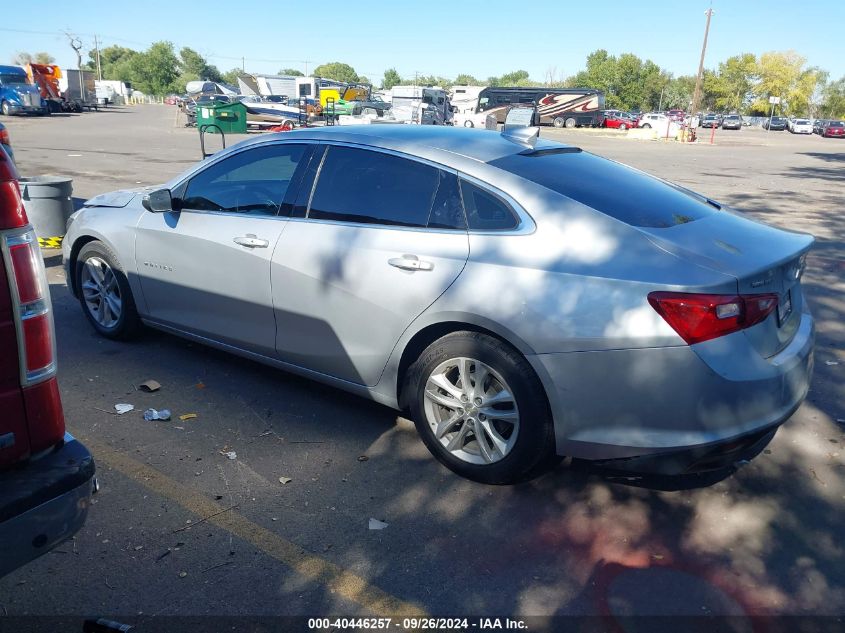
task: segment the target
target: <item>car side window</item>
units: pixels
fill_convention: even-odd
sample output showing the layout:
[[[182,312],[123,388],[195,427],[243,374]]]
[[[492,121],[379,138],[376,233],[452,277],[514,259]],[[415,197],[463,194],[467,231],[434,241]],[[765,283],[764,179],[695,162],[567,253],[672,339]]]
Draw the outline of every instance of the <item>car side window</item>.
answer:
[[[414,227],[426,227],[439,181],[439,170],[431,166],[390,154],[363,149],[339,146],[330,146],[324,159],[308,213],[308,218],[360,223]]]
[[[217,211],[255,215],[276,215],[307,146],[302,144],[271,144],[248,149],[211,165],[194,176],[188,183],[181,202],[181,208],[190,210]]]
[[[466,219],[462,203],[458,179],[455,174],[439,170],[439,182],[430,213],[428,223],[428,228],[453,229],[466,229]]]
[[[469,230],[505,230],[517,228],[518,219],[507,203],[496,195],[481,188],[465,180],[460,180],[460,186]]]

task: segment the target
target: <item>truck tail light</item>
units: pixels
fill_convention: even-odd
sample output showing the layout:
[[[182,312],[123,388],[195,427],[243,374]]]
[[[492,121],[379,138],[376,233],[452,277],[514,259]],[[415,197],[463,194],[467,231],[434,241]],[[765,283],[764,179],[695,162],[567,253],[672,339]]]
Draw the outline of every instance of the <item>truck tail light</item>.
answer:
[[[742,295],[721,295],[666,292],[652,292],[648,296],[649,303],[686,342],[691,345],[719,337],[751,327],[763,321],[777,308],[778,298],[776,294]]]
[[[0,231],[0,249],[7,274],[17,341],[17,351],[21,385],[30,439],[30,448],[33,453],[46,449],[61,441],[65,430],[63,413],[56,380],[56,348],[52,308],[44,265],[35,233],[28,223],[17,181],[17,172],[4,150],[0,147]]]

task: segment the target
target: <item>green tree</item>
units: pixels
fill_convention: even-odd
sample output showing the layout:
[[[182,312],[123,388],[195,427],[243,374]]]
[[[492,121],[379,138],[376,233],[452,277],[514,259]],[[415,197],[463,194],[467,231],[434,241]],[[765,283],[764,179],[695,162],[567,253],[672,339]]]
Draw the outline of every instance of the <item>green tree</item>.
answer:
[[[304,76],[303,72],[296,69],[290,68],[283,68],[278,73],[279,75],[294,76]]]
[[[209,64],[204,57],[194,50],[188,47],[182,47],[179,53],[179,71],[181,76],[186,78],[186,82],[191,80],[198,79],[216,82],[222,81],[222,75],[216,66]]]
[[[696,76],[683,76],[675,78],[671,78],[667,83],[663,91],[662,105],[658,100],[658,107],[665,109],[685,109],[689,108],[692,101],[696,79]]]
[[[238,78],[244,71],[240,68],[234,68],[226,72],[221,75],[223,83],[229,84],[234,86],[238,86]]]
[[[773,95],[781,98],[781,105],[775,111],[790,115],[799,115],[807,113],[813,95],[824,78],[824,74],[816,68],[804,68],[806,60],[794,51],[776,52],[763,53],[759,59],[757,72],[759,79],[754,89],[755,100],[751,107],[758,111],[768,112],[768,98]]]
[[[353,67],[347,64],[339,62],[330,62],[332,63],[323,64],[316,67],[313,72],[314,76],[322,77],[335,80],[350,83],[358,82],[359,78]]]
[[[818,116],[825,118],[845,118],[845,76],[836,81],[831,82],[824,87],[822,91],[822,101]]]
[[[100,50],[100,60],[103,79],[111,80],[132,81],[132,71],[130,67],[130,63],[131,59],[139,54],[137,51],[125,47],[117,46],[110,46]],[[89,70],[96,70],[97,66],[96,61],[96,51],[88,51],[89,60],[84,66]]]
[[[757,78],[757,72],[758,66],[756,56],[750,53],[745,53],[731,57],[719,64],[718,71],[710,83],[715,109],[724,112],[744,112],[752,99],[753,91]]]
[[[133,86],[146,94],[163,95],[173,91],[181,93],[185,90],[185,86],[179,80],[179,60],[175,54],[173,44],[167,41],[153,43],[147,51],[132,56],[128,63]]]
[[[531,81],[528,71],[523,70],[517,70],[501,75],[498,79],[498,85],[505,87],[528,86],[535,85],[536,82]]]
[[[481,82],[473,76],[469,74],[459,74],[455,79],[453,85],[481,85]]]
[[[402,83],[402,79],[398,71],[394,68],[390,68],[386,70],[385,69],[381,84],[381,89],[388,90]]]
[[[27,52],[18,52],[12,59],[12,64],[24,66],[30,63],[45,64],[51,64],[55,63],[55,57],[44,51],[31,54]]]

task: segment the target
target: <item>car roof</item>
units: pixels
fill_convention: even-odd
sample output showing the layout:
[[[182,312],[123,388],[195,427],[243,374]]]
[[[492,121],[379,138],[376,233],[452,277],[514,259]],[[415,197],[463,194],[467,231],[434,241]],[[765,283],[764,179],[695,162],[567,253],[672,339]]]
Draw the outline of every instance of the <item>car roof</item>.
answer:
[[[292,140],[296,139],[341,142],[378,147],[413,154],[424,154],[431,159],[435,153],[443,152],[486,163],[510,155],[526,151],[529,146],[499,132],[447,126],[389,124],[373,124],[369,125],[335,126],[301,128],[288,132],[260,136],[232,147],[237,147],[274,140]],[[539,150],[572,147],[538,138],[534,149]],[[438,156],[445,161],[446,157]]]

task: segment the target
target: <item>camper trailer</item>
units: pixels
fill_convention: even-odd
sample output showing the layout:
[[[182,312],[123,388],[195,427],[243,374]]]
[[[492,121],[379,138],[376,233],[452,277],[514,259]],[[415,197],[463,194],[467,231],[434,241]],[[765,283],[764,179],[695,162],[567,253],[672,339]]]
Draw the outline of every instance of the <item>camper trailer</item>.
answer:
[[[484,86],[454,85],[450,92],[450,100],[453,112],[457,114],[462,114],[475,113],[478,103],[480,93],[487,88]]]

